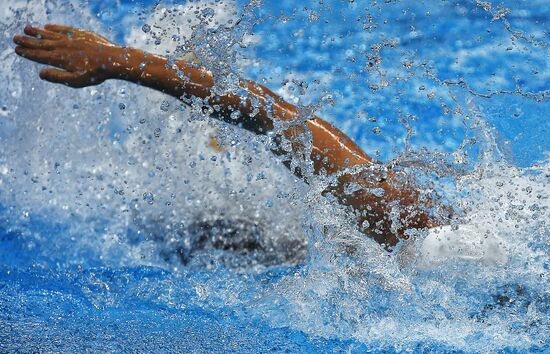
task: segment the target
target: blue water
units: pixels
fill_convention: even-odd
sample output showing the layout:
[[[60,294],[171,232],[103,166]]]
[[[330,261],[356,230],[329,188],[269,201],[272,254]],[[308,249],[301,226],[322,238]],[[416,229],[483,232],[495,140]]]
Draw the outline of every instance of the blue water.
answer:
[[[359,352],[373,351],[460,352],[547,352],[550,347],[549,251],[550,101],[550,5],[547,0],[515,1],[267,1],[252,7],[241,1],[169,1],[157,6],[152,2],[38,1],[29,6],[25,1],[11,0],[0,11],[0,30],[2,34],[0,110],[0,352]],[[366,152],[384,161],[398,158],[468,215],[458,223],[474,225],[474,233],[450,232],[449,243],[471,242],[480,251],[488,244],[504,251],[505,262],[486,254],[463,257],[459,246],[441,261],[422,258],[424,234],[392,255],[356,234],[341,212],[319,195],[320,186],[295,180],[266,150],[267,140],[218,123],[164,95],[121,82],[107,82],[97,87],[75,90],[42,82],[37,75],[38,66],[15,57],[10,40],[27,23],[61,22],[97,31],[112,39],[162,54],[174,54],[185,36],[201,61],[222,79],[236,74],[261,82],[294,103],[317,108],[317,113],[353,137]],[[263,245],[262,252],[233,252],[195,243],[197,222],[227,219],[232,225],[253,221],[255,226],[243,226]],[[221,154],[208,147],[209,136],[218,136],[228,148]],[[356,242],[353,256],[346,251],[346,242]],[[151,24],[152,32],[142,32],[143,23]]]

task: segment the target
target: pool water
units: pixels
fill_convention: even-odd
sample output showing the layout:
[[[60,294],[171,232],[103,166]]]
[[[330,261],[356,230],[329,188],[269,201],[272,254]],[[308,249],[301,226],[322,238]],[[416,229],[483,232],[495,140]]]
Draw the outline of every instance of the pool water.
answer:
[[[375,352],[547,352],[550,347],[549,217],[550,137],[550,8],[545,0],[517,1],[258,1],[212,0],[151,2],[131,1],[10,0],[0,10],[0,31],[5,44],[0,52],[0,165],[0,352]],[[333,123],[356,141],[370,156],[407,167],[428,190],[435,190],[460,212],[453,224],[436,232],[419,233],[390,253],[359,233],[346,217],[346,211],[320,194],[330,180],[313,176],[307,185],[289,173],[281,161],[269,153],[270,136],[256,136],[207,117],[202,111],[160,93],[124,82],[108,81],[98,86],[77,90],[40,81],[37,65],[15,56],[10,39],[28,23],[41,24],[63,23],[96,31],[115,41],[176,58],[190,51],[213,72],[220,88],[231,88],[240,76],[260,82],[296,105]],[[211,147],[213,137],[220,141],[222,152]]]

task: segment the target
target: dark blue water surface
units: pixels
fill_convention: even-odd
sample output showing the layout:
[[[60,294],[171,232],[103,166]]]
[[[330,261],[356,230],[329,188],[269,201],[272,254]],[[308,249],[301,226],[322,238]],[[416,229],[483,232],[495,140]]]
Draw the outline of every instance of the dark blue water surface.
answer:
[[[0,14],[1,51],[0,126],[0,352],[289,352],[548,352],[550,348],[549,250],[550,54],[550,4],[547,0],[483,1],[342,1],[199,1],[35,1],[4,0]],[[99,32],[116,41],[158,53],[178,55],[177,44],[196,51],[200,60],[221,80],[234,81],[237,74],[260,82],[299,106],[318,105],[316,113],[344,131],[368,153],[385,162],[397,158],[422,171],[418,178],[435,179],[436,188],[472,216],[463,223],[475,225],[471,234],[451,233],[447,241],[477,245],[466,257],[459,246],[445,259],[426,265],[420,261],[423,248],[412,244],[410,250],[389,254],[368,240],[362,240],[352,256],[345,247],[349,223],[309,185],[295,179],[266,150],[266,141],[214,121],[160,94],[124,82],[110,82],[80,91],[45,83],[37,78],[37,65],[15,57],[10,39],[27,23],[61,22]],[[264,246],[259,252],[232,251],[196,241],[201,222],[232,226]],[[474,253],[489,244],[505,250],[505,261]],[[220,154],[208,147],[209,136],[218,135],[228,148]]]

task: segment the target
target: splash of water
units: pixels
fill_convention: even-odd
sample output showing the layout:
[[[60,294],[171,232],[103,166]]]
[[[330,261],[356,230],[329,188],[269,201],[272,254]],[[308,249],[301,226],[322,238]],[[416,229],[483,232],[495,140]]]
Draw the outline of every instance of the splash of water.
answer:
[[[449,100],[446,107],[454,107],[454,117],[467,127],[462,143],[455,151],[431,154],[414,149],[414,139],[407,138],[403,152],[392,163],[401,164],[426,181],[426,192],[438,190],[461,212],[451,225],[414,235],[391,255],[358,232],[343,209],[320,194],[331,179],[309,175],[309,186],[297,181],[269,152],[270,137],[258,137],[208,119],[202,111],[146,89],[113,82],[79,91],[38,81],[35,67],[15,57],[10,47],[2,53],[2,77],[8,84],[1,94],[0,202],[3,224],[22,233],[29,252],[34,244],[43,244],[36,256],[46,268],[51,259],[67,266],[78,264],[94,265],[97,258],[101,267],[154,266],[166,269],[187,281],[185,286],[167,282],[158,287],[173,292],[191,291],[192,295],[171,296],[159,302],[178,308],[193,304],[216,309],[228,307],[278,327],[291,327],[315,336],[357,340],[373,347],[409,349],[417,343],[443,343],[457,349],[485,351],[508,347],[520,349],[545,345],[548,308],[548,216],[550,200],[547,187],[550,164],[544,161],[525,170],[513,166],[500,151],[501,146],[471,94]],[[254,46],[253,28],[259,21],[256,2],[242,9],[230,1],[200,1],[174,7],[160,5],[144,10],[145,21],[128,16],[125,21],[134,25],[124,38],[127,44],[177,58],[192,50],[196,61],[212,69],[221,90],[237,90],[237,80],[244,64],[261,60],[244,56],[240,47]],[[53,2],[44,1],[24,10],[24,2],[14,2],[2,15],[0,26],[7,40],[27,22],[76,22],[89,11],[87,5],[69,1],[52,11]],[[393,85],[384,68],[385,50],[392,50],[398,43],[363,50],[372,80],[379,82],[374,92]],[[86,296],[96,307],[113,306],[117,298],[111,281],[102,278],[86,282]],[[66,227],[61,233],[48,234],[28,226],[39,217]],[[305,119],[331,101],[327,95],[303,109]],[[261,272],[283,266],[283,274],[265,282]],[[301,93],[280,91],[286,98],[298,103],[309,89]],[[413,118],[402,121],[408,134],[416,127]],[[89,15],[91,30],[105,30]],[[221,141],[221,151],[211,146],[214,135]],[[304,87],[295,77],[287,87]],[[308,170],[305,160],[297,160],[304,172]],[[375,31],[371,15],[368,28]],[[133,290],[145,286],[137,281]],[[310,143],[305,134],[304,147]]]

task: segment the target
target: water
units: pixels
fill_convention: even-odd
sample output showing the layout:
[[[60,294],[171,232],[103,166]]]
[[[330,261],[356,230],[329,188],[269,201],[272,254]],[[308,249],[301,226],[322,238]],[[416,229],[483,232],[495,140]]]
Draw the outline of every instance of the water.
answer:
[[[430,189],[436,190],[461,213],[449,228],[417,235],[390,254],[357,232],[343,210],[319,194],[331,180],[317,176],[307,185],[295,178],[268,152],[269,138],[255,136],[215,121],[169,97],[128,83],[109,81],[99,86],[76,90],[39,81],[36,65],[15,57],[11,43],[1,51],[0,130],[0,347],[4,351],[180,351],[305,352],[386,350],[492,352],[549,350],[548,237],[550,123],[549,119],[548,16],[546,1],[473,2],[355,1],[270,2],[262,4],[227,1],[201,1],[159,4],[124,1],[117,3],[50,1],[27,2],[12,0],[0,10],[0,29],[6,44],[27,23],[57,22],[93,29],[116,41],[162,54],[180,56],[185,48],[193,50],[200,61],[211,69],[224,89],[234,87],[237,74],[263,83],[290,101],[313,110],[352,136],[369,155],[406,166]],[[221,140],[222,153],[211,147],[212,136]]]

